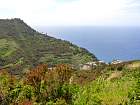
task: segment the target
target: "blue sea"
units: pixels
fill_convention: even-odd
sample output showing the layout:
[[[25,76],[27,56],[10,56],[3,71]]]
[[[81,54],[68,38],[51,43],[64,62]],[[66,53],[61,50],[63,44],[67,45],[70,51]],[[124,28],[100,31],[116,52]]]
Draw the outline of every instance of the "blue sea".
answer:
[[[78,27],[80,26],[76,26],[72,27],[36,27],[35,30],[36,28],[39,32],[43,32],[46,33],[51,36],[61,39],[67,40],[75,44],[85,48],[89,50],[91,52],[95,54],[98,59],[103,60],[107,62],[109,62],[115,59],[125,60],[129,60],[140,59],[140,27],[128,27],[122,26],[124,27],[102,27],[96,26],[98,27],[92,26],[86,26]]]

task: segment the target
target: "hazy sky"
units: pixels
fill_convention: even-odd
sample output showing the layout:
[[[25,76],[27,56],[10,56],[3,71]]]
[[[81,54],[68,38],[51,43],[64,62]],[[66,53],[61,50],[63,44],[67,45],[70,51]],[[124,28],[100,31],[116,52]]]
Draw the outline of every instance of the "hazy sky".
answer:
[[[50,25],[52,26],[56,26],[67,25],[65,26],[74,25],[118,25],[140,25],[140,0],[0,0],[0,18],[20,18],[26,22],[30,25],[35,26],[46,26]]]

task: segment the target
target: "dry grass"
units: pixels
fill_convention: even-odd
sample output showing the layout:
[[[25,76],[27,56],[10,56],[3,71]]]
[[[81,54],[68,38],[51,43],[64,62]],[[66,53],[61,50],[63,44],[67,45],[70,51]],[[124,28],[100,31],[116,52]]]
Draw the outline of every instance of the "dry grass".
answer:
[[[140,66],[140,61],[135,61],[137,62],[132,62],[131,64],[127,65],[127,68],[139,68]]]
[[[122,72],[120,71],[114,71],[107,79],[107,80],[111,80],[118,79],[122,76]]]

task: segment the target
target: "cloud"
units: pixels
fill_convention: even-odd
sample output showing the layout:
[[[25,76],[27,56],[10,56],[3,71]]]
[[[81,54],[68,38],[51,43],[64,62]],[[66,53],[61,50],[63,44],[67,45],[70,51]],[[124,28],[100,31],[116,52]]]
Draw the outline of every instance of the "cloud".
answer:
[[[17,17],[21,18],[31,25],[113,25],[133,23],[134,24],[139,22],[140,20],[140,19],[137,18],[140,17],[139,7],[140,1],[138,4],[138,0],[89,0],[2,0],[0,4],[0,18],[10,18]]]

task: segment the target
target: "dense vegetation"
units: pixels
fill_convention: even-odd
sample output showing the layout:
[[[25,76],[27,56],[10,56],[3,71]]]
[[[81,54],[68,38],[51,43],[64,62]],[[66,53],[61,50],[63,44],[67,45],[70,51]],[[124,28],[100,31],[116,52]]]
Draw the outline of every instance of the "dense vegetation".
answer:
[[[44,34],[37,32],[30,27],[21,20],[19,19],[14,19],[8,20],[0,20],[0,105],[140,105],[140,61],[133,61],[116,64],[111,64],[107,65],[105,64],[100,64],[93,68],[93,70],[79,70],[77,65],[93,61],[97,61],[97,58],[92,54],[87,51],[87,50],[74,45],[69,42],[54,38]]]
[[[0,104],[3,105],[140,105],[140,69],[139,67],[135,68],[127,68],[131,66],[127,64],[120,69],[118,69],[118,65],[110,65],[103,68],[105,69],[99,70],[101,69],[82,71],[75,71],[68,65],[57,65],[54,68],[50,69],[45,65],[42,64],[33,69],[28,71],[23,77],[24,78],[19,79],[15,76],[10,74],[5,70],[1,70],[0,73]],[[85,81],[87,83],[82,83],[81,81]]]
[[[76,67],[80,64],[90,61],[96,61],[97,59],[96,57],[85,49],[77,46],[67,41],[62,40],[51,37],[45,34],[41,34],[30,27],[21,20],[19,19],[10,19],[12,20],[6,19],[1,19],[0,22],[0,68],[9,68],[10,72],[14,74],[20,74],[24,73],[26,69],[37,66],[39,64],[48,64],[48,66],[49,66],[60,63],[67,64],[71,64],[75,67],[76,65]]]

